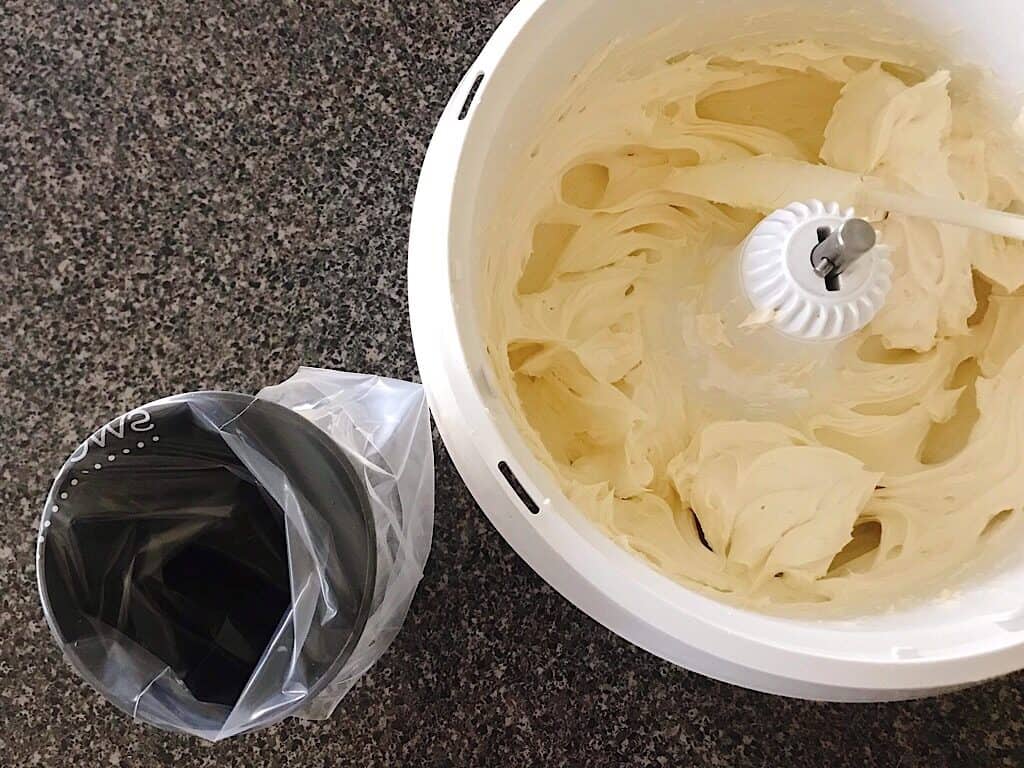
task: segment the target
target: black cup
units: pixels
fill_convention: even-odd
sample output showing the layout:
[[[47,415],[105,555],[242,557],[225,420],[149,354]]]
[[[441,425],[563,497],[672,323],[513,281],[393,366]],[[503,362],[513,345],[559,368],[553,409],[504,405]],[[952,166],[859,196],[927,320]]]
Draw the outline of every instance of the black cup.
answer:
[[[377,566],[374,523],[365,485],[345,450],[305,417],[271,402],[234,393],[202,392],[168,398],[131,411],[97,431],[74,452],[55,479],[44,509],[37,556],[39,585],[45,617],[71,665],[110,701],[133,716],[159,726],[213,738],[269,724],[297,711],[333,679],[357,645],[370,612]]]

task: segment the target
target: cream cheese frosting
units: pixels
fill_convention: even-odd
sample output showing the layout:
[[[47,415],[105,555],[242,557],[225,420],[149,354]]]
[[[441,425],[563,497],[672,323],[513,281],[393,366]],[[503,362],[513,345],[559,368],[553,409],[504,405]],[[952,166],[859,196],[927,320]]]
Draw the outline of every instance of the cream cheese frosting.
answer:
[[[808,195],[843,203],[850,179],[869,175],[893,190],[968,200],[1003,210],[1024,211],[1024,172],[1008,133],[949,71],[931,71],[892,51],[801,42],[690,52],[652,60],[641,41],[614,46],[581,74],[510,180],[487,240],[484,309],[488,350],[503,397],[526,440],[578,508],[618,543],[686,586],[752,607],[868,610],[947,581],[1001,539],[1017,536],[1024,491],[1024,248],[1020,242],[880,210],[866,212],[891,250],[894,273],[889,298],[871,324],[850,338],[780,364],[751,353],[742,334],[766,332],[766,317],[731,318],[714,295],[715,274],[766,212]],[[730,206],[709,190],[729,188]]]

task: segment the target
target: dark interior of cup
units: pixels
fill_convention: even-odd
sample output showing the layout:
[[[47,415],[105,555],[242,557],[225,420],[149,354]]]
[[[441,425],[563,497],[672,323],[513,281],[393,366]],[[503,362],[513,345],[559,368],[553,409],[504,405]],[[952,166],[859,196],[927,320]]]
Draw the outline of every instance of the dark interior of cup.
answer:
[[[170,667],[199,703],[235,705],[288,611],[292,601],[285,513],[227,442],[224,434],[232,434],[273,463],[321,514],[317,519],[326,554],[322,577],[329,585],[333,604],[320,607],[301,654],[308,683],[315,683],[349,654],[365,624],[374,582],[375,552],[371,518],[364,492],[349,462],[327,436],[307,420],[282,407],[229,393],[198,393],[199,401],[172,400],[145,407],[99,431],[69,461],[54,485],[44,517],[45,539],[39,556],[44,607],[60,641],[73,649],[78,642],[109,634],[137,645],[154,659]],[[94,682],[109,679],[109,671],[80,670]]]
[[[170,666],[200,701],[232,705],[238,698],[290,602],[287,549],[283,513],[216,431],[198,420],[187,405],[177,404],[160,408],[143,432],[128,431],[134,440],[103,440],[110,452],[94,451],[69,472],[67,498],[60,503],[62,526],[47,537],[45,583],[52,610],[67,643],[91,632],[93,619],[115,629]]]

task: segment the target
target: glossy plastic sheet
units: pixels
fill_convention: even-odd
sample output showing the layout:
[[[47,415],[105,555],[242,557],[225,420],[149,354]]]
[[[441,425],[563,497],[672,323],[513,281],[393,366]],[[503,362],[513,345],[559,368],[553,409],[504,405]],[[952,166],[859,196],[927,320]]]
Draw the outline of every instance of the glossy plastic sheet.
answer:
[[[48,621],[69,662],[111,702],[148,724],[217,740],[268,725],[288,716],[327,717],[355,682],[384,653],[403,622],[429,551],[433,516],[433,460],[426,404],[420,386],[378,377],[302,368],[294,377],[253,397],[223,393],[197,393],[164,399],[127,413],[87,439],[64,465],[49,495],[42,522],[38,556],[40,589]]]

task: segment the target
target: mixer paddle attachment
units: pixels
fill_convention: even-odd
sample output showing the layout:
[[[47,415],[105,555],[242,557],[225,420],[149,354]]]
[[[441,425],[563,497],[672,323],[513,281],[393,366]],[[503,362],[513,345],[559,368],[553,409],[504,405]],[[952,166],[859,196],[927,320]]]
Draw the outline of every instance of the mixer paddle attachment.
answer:
[[[869,222],[855,216],[852,208],[842,209],[838,203],[813,200],[794,202],[769,214],[753,230],[738,251],[738,294],[749,302],[750,310],[764,324],[792,340],[812,343],[840,340],[863,328],[880,310],[891,286],[892,267],[887,247],[878,244],[875,230]]]

